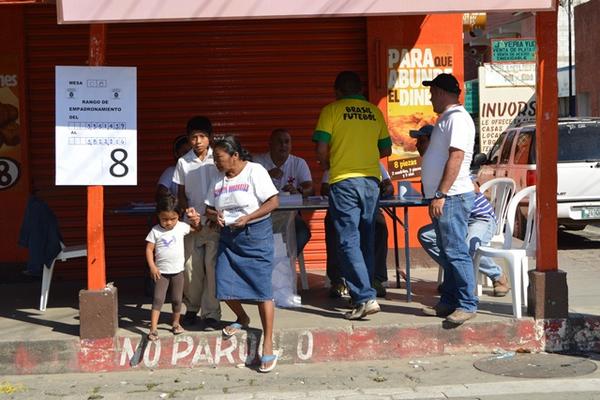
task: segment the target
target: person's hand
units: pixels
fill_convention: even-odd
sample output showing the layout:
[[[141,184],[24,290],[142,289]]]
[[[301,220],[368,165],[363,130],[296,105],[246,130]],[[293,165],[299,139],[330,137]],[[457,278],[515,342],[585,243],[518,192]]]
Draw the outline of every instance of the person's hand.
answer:
[[[383,198],[387,198],[392,196],[394,192],[394,188],[390,181],[389,180],[385,180],[380,183],[380,196]]]
[[[247,216],[246,215],[239,217],[231,226],[237,229],[243,228],[249,221],[250,218]]]
[[[191,224],[194,228],[196,228],[200,226],[200,214],[192,207],[185,209],[185,211],[186,215]]]
[[[217,217],[216,222],[218,226],[218,227],[222,228],[225,227],[225,219],[223,213],[223,211],[217,211]]]
[[[268,171],[271,178],[278,179],[279,179],[283,176],[283,172],[280,168],[276,167],[274,167]]]
[[[289,183],[282,187],[281,191],[288,192],[291,194],[295,194],[299,193],[299,192],[295,186],[293,184]]]
[[[441,198],[439,199],[432,199],[429,206],[429,214],[431,218],[438,218],[442,216],[443,214],[443,207],[445,203],[445,198]]]
[[[161,274],[157,267],[155,266],[150,266],[150,275],[154,282],[156,282],[161,278]]]

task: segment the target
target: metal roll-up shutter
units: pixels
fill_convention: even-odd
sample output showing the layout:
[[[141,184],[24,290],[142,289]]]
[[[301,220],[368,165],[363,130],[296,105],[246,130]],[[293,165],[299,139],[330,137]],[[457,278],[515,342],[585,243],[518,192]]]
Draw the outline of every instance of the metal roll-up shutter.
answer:
[[[213,122],[216,134],[231,133],[239,135],[243,145],[253,152],[266,152],[270,130],[280,127],[289,128],[293,138],[293,153],[308,160],[318,190],[322,173],[316,163],[311,136],[321,107],[334,99],[333,80],[340,70],[355,70],[366,80],[366,20],[361,18],[224,21],[107,25],[107,66],[136,66],[138,77],[138,185],[134,187],[105,187],[107,276],[138,275],[145,269],[144,240],[148,230],[146,218],[110,214],[111,210],[133,201],[152,202],[158,178],[164,169],[173,163],[171,143],[176,136],[183,133],[187,119],[196,114],[207,115]],[[85,241],[86,192],[84,188],[54,187],[54,65],[86,65],[89,26],[57,26],[54,8],[50,7],[30,7],[27,12],[27,64],[29,80],[31,127],[31,151],[33,187],[42,191],[57,214],[66,240],[71,243]],[[325,268],[323,213],[304,216],[310,222],[313,238],[304,251],[308,268]],[[85,264],[73,261],[68,264],[74,274],[85,270]]]

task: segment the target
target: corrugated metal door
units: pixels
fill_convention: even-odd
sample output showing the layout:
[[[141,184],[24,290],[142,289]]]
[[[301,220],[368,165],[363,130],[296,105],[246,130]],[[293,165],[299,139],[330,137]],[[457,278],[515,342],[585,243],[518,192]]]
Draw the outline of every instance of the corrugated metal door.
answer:
[[[334,99],[333,81],[338,71],[348,69],[357,71],[366,79],[366,20],[362,18],[339,18],[335,19],[310,19],[108,25],[107,66],[136,66],[138,70],[138,187],[105,187],[107,276],[140,275],[145,268],[144,239],[148,230],[146,218],[115,215],[109,211],[132,201],[152,201],[156,183],[162,171],[173,162],[171,144],[176,136],[183,133],[187,119],[196,114],[206,115],[213,120],[216,133],[233,133],[239,135],[243,144],[252,152],[266,152],[269,132],[276,127],[289,128],[293,138],[293,153],[306,159],[312,171],[315,184],[319,186],[322,173],[316,163],[311,136],[320,108]],[[68,243],[85,242],[86,188],[54,187],[54,65],[86,65],[89,26],[57,26],[54,8],[50,6],[27,7],[26,22],[27,73],[29,78],[29,98],[33,187],[49,202],[59,217],[63,234]],[[309,268],[325,268],[323,214],[307,215],[314,236],[305,250],[305,257]],[[85,262],[69,261],[70,268],[62,267],[56,272],[84,276]]]

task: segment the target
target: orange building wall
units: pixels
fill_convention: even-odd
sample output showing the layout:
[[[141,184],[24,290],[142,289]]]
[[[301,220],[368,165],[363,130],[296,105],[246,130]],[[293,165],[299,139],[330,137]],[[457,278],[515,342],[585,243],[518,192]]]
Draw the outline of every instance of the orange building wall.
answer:
[[[369,95],[370,101],[378,105],[388,120],[388,91],[387,87],[388,71],[388,64],[387,49],[396,46],[402,46],[407,48],[418,47],[444,47],[451,46],[453,51],[453,73],[462,85],[464,80],[464,60],[462,36],[462,14],[441,15],[406,16],[398,17],[372,17],[367,19],[367,28],[369,63],[368,67],[369,75]],[[431,222],[425,207],[418,207],[409,210],[410,247],[418,247],[417,232],[420,227]],[[416,190],[420,190],[420,178],[413,179],[413,186]],[[390,234],[389,248],[393,246],[393,235]],[[388,228],[392,233],[392,226],[388,217]],[[404,242],[401,237],[398,244],[403,247]]]

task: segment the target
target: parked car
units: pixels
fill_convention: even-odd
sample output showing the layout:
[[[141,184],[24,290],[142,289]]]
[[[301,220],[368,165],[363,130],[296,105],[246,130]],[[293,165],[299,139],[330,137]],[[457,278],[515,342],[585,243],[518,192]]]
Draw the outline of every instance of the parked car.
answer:
[[[561,118],[558,123],[557,214],[559,227],[571,230],[582,230],[588,224],[600,222],[600,118]],[[480,184],[497,177],[510,177],[516,181],[517,191],[527,186],[536,185],[536,153],[535,149],[536,133],[536,125],[532,124],[510,128],[501,134],[487,155],[479,154],[473,159],[481,165],[476,178]],[[522,227],[523,219],[517,220],[517,228]]]

